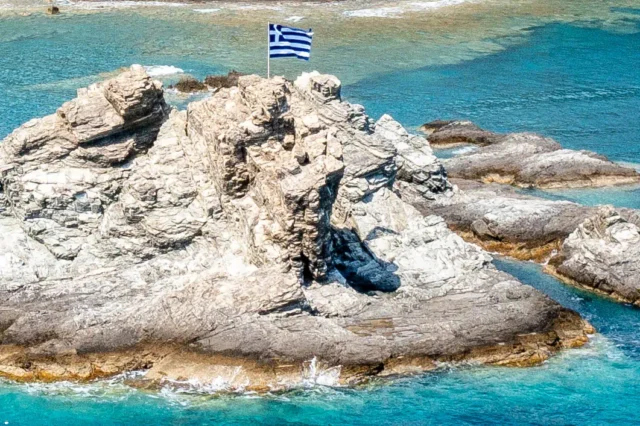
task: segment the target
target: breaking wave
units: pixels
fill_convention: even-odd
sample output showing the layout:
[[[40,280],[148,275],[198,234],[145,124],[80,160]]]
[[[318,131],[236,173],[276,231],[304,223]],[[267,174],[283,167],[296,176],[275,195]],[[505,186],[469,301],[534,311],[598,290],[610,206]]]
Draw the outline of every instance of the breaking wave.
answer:
[[[322,369],[318,365],[317,358],[315,357],[304,366],[302,378],[302,385],[305,387],[321,386],[330,387],[335,387],[339,386],[339,381],[341,370],[341,366],[336,366]]]
[[[441,9],[441,8],[458,5],[470,2],[470,0],[436,0],[438,1],[424,2],[412,2],[400,7],[395,6],[391,7],[386,6],[384,7],[362,9],[346,11],[343,14],[350,17],[372,17],[395,18],[406,12],[416,12]]]
[[[177,67],[164,65],[158,65],[154,66],[146,66],[144,67],[148,75],[152,77],[166,76],[170,75],[181,74],[185,71]]]
[[[285,19],[285,20],[289,22],[299,22],[305,18],[304,16],[291,16]]]
[[[475,146],[465,146],[460,148],[459,148],[452,151],[452,154],[456,156],[459,155],[467,154],[475,151],[479,148]]]
[[[194,12],[204,14],[208,14],[215,13],[221,10],[220,8],[209,8],[205,9],[193,9]]]
[[[403,8],[397,7],[384,7],[380,8],[376,8],[362,9],[350,11],[345,11],[344,16],[355,17],[396,17],[404,12]]]
[[[90,10],[121,8],[150,7],[184,7],[188,5],[186,3],[155,1],[101,1],[97,2],[89,1],[70,1],[66,4],[70,6],[81,9]]]

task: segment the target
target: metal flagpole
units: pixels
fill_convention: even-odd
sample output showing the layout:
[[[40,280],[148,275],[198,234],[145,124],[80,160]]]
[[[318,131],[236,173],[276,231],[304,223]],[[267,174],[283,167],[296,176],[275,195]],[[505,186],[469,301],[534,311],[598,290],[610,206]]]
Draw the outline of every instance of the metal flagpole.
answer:
[[[267,78],[270,79],[270,22],[268,22],[267,33]]]

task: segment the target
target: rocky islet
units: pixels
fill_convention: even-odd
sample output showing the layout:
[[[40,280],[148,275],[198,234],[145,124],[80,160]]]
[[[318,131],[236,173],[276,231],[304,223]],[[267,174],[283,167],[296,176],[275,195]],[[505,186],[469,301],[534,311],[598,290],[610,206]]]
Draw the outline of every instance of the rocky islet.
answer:
[[[492,266],[490,255],[454,234],[440,216],[424,214],[406,200],[398,185],[431,202],[455,194],[444,168],[424,139],[409,134],[388,115],[373,123],[360,106],[341,101],[339,79],[311,72],[291,83],[281,78],[239,77],[236,87],[222,88],[206,100],[192,103],[184,112],[167,107],[160,84],[148,77],[142,67],[135,66],[113,79],[79,90],[77,98],[63,105],[56,114],[27,122],[0,144],[1,183],[0,304],[0,374],[20,380],[83,380],[145,368],[148,381],[225,378],[230,388],[274,389],[296,386],[311,361],[331,371],[337,383],[355,383],[372,376],[424,371],[439,361],[475,360],[491,364],[530,365],[544,360],[557,349],[582,345],[592,330],[578,315]]]

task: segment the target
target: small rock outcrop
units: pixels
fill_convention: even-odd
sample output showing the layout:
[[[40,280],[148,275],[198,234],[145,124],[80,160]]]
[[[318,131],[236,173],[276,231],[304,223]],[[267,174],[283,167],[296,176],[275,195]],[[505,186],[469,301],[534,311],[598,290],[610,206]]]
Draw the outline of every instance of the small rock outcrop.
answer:
[[[239,79],[243,74],[233,70],[226,75],[210,75],[205,78],[204,83],[211,88],[216,89],[225,88],[229,88],[238,86]]]
[[[531,133],[498,134],[486,131],[469,122],[454,121],[446,124],[424,125],[423,129],[430,133],[428,137],[430,143],[434,145],[447,146],[464,143],[478,145],[478,149],[444,161],[444,165],[450,177],[464,179],[473,179],[487,183],[492,182],[503,183],[530,188],[591,187],[640,182],[640,175],[636,170],[609,161],[606,157],[587,151],[576,151],[562,148],[560,144],[552,139]]]
[[[437,195],[430,199],[423,197],[413,186],[401,181],[395,182],[395,189],[405,200],[425,215],[435,215],[443,217],[451,229],[467,241],[478,245],[489,251],[499,253],[522,260],[532,260],[545,265],[545,271],[570,284],[613,297],[619,301],[640,305],[640,212],[632,209],[615,209],[609,206],[591,207],[565,201],[552,201],[522,194],[507,186],[454,179],[455,187],[451,194]]]
[[[243,74],[233,70],[226,75],[210,75],[205,78],[203,82],[192,76],[184,76],[174,85],[169,86],[169,89],[174,89],[182,93],[194,93],[218,90],[219,89],[226,88],[237,87],[239,83],[239,79]]]
[[[429,143],[435,147],[445,148],[460,145],[470,144],[482,146],[489,145],[499,142],[505,136],[482,129],[470,121],[440,120],[435,120],[421,126],[419,130],[428,135]]]
[[[435,361],[472,359],[493,364],[528,365],[542,361],[558,349],[584,344],[589,327],[579,316],[492,266],[490,255],[451,232],[441,217],[423,214],[404,200],[393,184],[401,182],[427,201],[453,193],[442,165],[422,138],[410,135],[388,115],[374,123],[360,106],[341,101],[339,79],[318,73],[304,74],[293,83],[280,78],[238,77],[237,87],[221,88],[208,99],[190,104],[185,112],[166,107],[161,86],[136,65],[114,79],[81,90],[55,114],[23,124],[0,144],[0,353],[0,375],[23,380],[89,379],[135,369],[148,369],[146,378],[154,382],[189,377],[204,381],[221,378],[232,388],[274,389],[290,386],[303,379],[310,361],[332,371],[337,382],[353,383],[372,375],[403,373],[433,368]]]
[[[588,218],[565,240],[559,253],[549,261],[548,268],[552,273],[567,281],[611,296],[621,301],[640,305],[640,227],[627,221],[613,207],[602,207],[593,216]]]
[[[554,251],[559,249],[565,239],[588,217],[593,214],[595,208],[564,201],[552,201],[519,193],[509,186],[454,179],[451,182],[456,184],[456,191],[448,196],[437,196],[430,200],[418,193],[413,186],[400,182],[395,185],[404,199],[426,215],[431,214],[441,216],[446,220],[449,227],[468,241],[475,243],[492,252],[498,252],[522,260],[546,261]]]
[[[178,91],[184,93],[194,93],[201,92],[209,90],[208,86],[195,78],[191,76],[184,76],[173,86],[168,87],[178,90]]]

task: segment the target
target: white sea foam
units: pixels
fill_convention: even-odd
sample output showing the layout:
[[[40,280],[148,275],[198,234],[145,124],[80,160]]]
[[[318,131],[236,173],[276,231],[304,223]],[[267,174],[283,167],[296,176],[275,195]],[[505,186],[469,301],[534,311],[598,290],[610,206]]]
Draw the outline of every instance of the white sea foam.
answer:
[[[210,14],[215,13],[221,10],[220,8],[209,8],[207,9],[193,9],[194,12],[199,13],[206,14]]]
[[[304,16],[292,16],[287,18],[286,17],[286,21],[293,22],[299,22],[305,18]]]
[[[305,364],[302,377],[302,385],[306,387],[320,386],[335,387],[339,385],[339,381],[341,370],[341,366],[330,367],[323,369],[318,366],[317,358],[315,356],[312,360]]]
[[[268,10],[279,11],[283,10],[283,8],[278,6],[269,6],[262,4],[256,4],[254,5],[231,5],[231,8],[237,10]]]
[[[411,9],[427,10],[432,9],[439,9],[445,7],[457,5],[469,2],[468,0],[436,0],[438,1],[426,2],[416,2],[410,3]]]
[[[145,371],[133,371],[117,375],[109,379],[103,379],[97,380],[87,383],[80,383],[65,381],[48,383],[38,382],[20,385],[22,390],[27,393],[33,395],[61,395],[80,398],[92,398],[101,399],[105,397],[120,399],[125,398],[126,395],[136,391],[135,389],[124,384],[124,380],[144,377]]]
[[[351,17],[372,17],[395,18],[406,12],[415,12],[440,9],[446,7],[453,6],[469,2],[471,0],[435,0],[437,1],[414,2],[406,4],[401,7],[384,7],[361,9],[342,12],[345,15]]]
[[[479,148],[475,146],[465,146],[460,148],[459,148],[452,151],[452,154],[455,155],[461,155],[473,152],[477,150]]]
[[[76,8],[88,10],[110,9],[123,8],[146,7],[184,7],[188,5],[185,3],[153,1],[104,1],[98,2],[76,1],[78,2],[69,1],[69,5]]]
[[[384,7],[380,8],[376,8],[362,9],[349,11],[345,11],[344,15],[351,17],[385,17],[387,18],[392,17],[396,17],[404,12],[403,8],[398,7]]]
[[[178,394],[213,394],[230,391],[232,390],[239,393],[243,393],[245,388],[251,383],[247,381],[241,384],[235,383],[237,377],[242,371],[242,367],[238,366],[234,370],[228,377],[219,376],[214,378],[208,382],[203,382],[197,379],[185,380],[165,380],[161,390],[161,394],[166,397]]]
[[[152,77],[166,76],[184,73],[182,69],[172,66],[162,65],[158,65],[154,66],[146,66],[144,67],[148,75]]]

